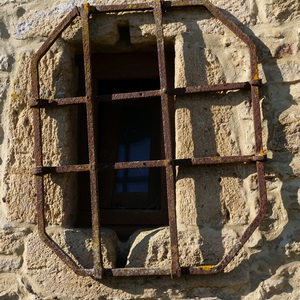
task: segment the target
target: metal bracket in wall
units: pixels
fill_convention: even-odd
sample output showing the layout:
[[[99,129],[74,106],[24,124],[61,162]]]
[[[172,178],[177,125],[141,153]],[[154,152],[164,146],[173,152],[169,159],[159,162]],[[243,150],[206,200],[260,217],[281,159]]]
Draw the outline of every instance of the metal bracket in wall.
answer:
[[[258,73],[258,66],[255,46],[251,39],[220,10],[208,1],[195,0],[177,1],[163,1],[157,0],[150,3],[92,6],[85,4],[70,11],[49,36],[42,46],[32,57],[31,70],[31,90],[32,98],[30,105],[33,110],[35,150],[35,166],[32,170],[36,180],[37,202],[38,230],[42,239],[54,252],[58,257],[79,275],[90,276],[100,280],[103,276],[169,275],[174,278],[179,277],[183,274],[214,274],[222,271],[237,254],[261,222],[267,211],[267,201],[264,171],[264,164],[265,156],[263,151],[260,109],[259,88],[261,84]],[[93,20],[88,17],[92,14],[100,14],[124,12],[140,13],[144,11],[152,11],[155,24],[161,89],[150,91],[143,91],[110,95],[110,101],[125,101],[129,99],[146,99],[157,95],[161,99],[163,132],[165,159],[158,160],[123,162],[114,164],[114,169],[145,168],[159,167],[164,168],[166,176],[167,194],[170,236],[171,264],[169,268],[120,268],[104,269],[101,252],[101,232],[100,223],[101,213],[99,204],[98,175],[99,166],[97,159],[95,140],[95,103],[105,101],[105,96],[95,95],[92,86],[92,72],[89,25]],[[214,265],[180,267],[179,258],[175,203],[175,166],[219,165],[228,163],[232,164],[251,163],[256,165],[259,200],[259,211],[248,227],[219,263]],[[169,89],[167,83],[163,21],[164,12],[171,13],[173,8],[198,7],[203,7],[235,34],[249,48],[251,77],[248,82],[240,82]],[[176,159],[173,155],[175,146],[171,137],[175,125],[171,122],[174,111],[169,99],[174,99],[174,95],[183,95],[231,90],[249,90],[251,94],[255,137],[255,155],[246,156],[206,157]],[[85,269],[81,267],[47,234],[44,209],[44,175],[51,173],[69,173],[88,172],[90,176],[90,181],[92,216],[92,234],[94,267],[90,269]],[[53,44],[76,17],[81,18],[85,77],[86,95],[82,97],[47,99],[41,99],[40,95],[39,74],[39,63]],[[53,106],[77,105],[84,104],[87,110],[89,163],[84,165],[48,166],[43,166],[41,109]]]

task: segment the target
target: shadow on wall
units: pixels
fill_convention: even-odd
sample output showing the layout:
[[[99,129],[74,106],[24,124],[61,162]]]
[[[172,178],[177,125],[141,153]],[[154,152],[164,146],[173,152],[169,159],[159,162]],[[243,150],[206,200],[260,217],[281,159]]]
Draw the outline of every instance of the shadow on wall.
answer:
[[[201,245],[199,245],[201,249],[197,265],[206,264],[217,264],[221,259],[224,253],[224,248],[222,242],[221,222],[222,220],[222,211],[220,199],[221,189],[219,179],[216,173],[211,173],[207,167],[178,167],[177,180],[183,182],[182,189],[187,189],[187,181],[192,179],[194,191],[185,192],[177,202],[183,202],[177,206],[181,215],[180,222],[186,225],[193,225],[194,230],[193,234],[200,236]],[[191,126],[191,132],[182,132],[181,137],[184,143],[190,139],[190,143],[182,146],[186,148],[183,152],[188,153],[194,157],[214,156],[218,155],[213,123],[213,117],[211,109],[211,104],[209,100],[199,99],[202,95],[190,96],[176,97],[176,109],[182,112],[187,111],[187,117],[187,126]],[[185,33],[182,34],[184,69],[185,74],[186,86],[190,86],[207,85],[206,69],[205,42],[198,24],[195,22],[190,24]],[[185,206],[190,206],[185,213]],[[193,152],[191,147],[194,147]],[[188,137],[185,135],[192,135]]]
[[[257,48],[257,52],[258,60],[262,67],[266,81],[260,92],[265,98],[262,105],[263,120],[267,121],[268,138],[266,147],[268,151],[272,151],[272,160],[267,160],[266,165],[266,171],[267,189],[269,205],[269,211],[260,226],[260,231],[264,234],[268,235],[265,245],[260,240],[254,248],[254,250],[248,261],[250,268],[252,282],[251,283],[251,291],[255,290],[261,282],[272,276],[279,267],[291,261],[299,260],[296,258],[288,258],[285,253],[282,241],[288,237],[294,236],[289,231],[293,225],[290,224],[293,217],[290,211],[288,211],[292,199],[297,199],[297,193],[300,188],[300,182],[299,178],[294,179],[293,169],[290,166],[294,156],[287,146],[288,143],[285,126],[280,123],[280,115],[289,109],[292,105],[296,104],[290,92],[290,84],[285,83],[280,69],[277,64],[279,59],[277,49],[273,55],[268,47],[258,38],[257,38],[252,30],[246,27],[230,13],[224,11],[224,13],[248,35],[251,37]],[[281,286],[278,292],[276,288],[271,291],[272,294],[277,294],[289,286]],[[288,220],[284,220],[282,214],[287,214]],[[275,193],[279,188],[281,193]],[[280,189],[280,180],[282,185]],[[273,295],[265,295],[269,297]]]
[[[201,246],[203,258],[203,263],[218,263],[225,253],[224,244],[224,234],[222,234],[223,223],[228,221],[232,213],[226,208],[227,204],[222,198],[222,177],[230,177],[231,170],[217,172],[213,167],[206,167],[199,167],[200,171],[188,170],[184,168],[179,168],[177,180],[182,180],[190,171],[190,176],[194,178],[195,192],[195,202],[196,220],[203,242]],[[221,105],[236,106],[238,102],[231,98],[217,99],[212,96],[202,96],[194,97],[193,104],[183,100],[177,102],[177,108],[188,108],[190,115],[190,121],[193,127],[192,132],[194,147],[193,157],[199,157],[224,155],[224,153],[218,153],[219,149],[215,141],[217,137],[217,129],[213,122],[214,117],[212,105],[223,106]],[[292,152],[288,154],[288,158],[284,162],[284,168],[276,167],[276,160],[280,161],[280,151],[287,155],[287,150],[285,146],[287,142],[284,126],[280,124],[278,117],[293,104],[289,86],[281,84],[279,95],[285,100],[277,107],[271,107],[276,104],[276,91],[261,89],[265,93],[269,93],[263,107],[263,112],[268,123],[268,143],[267,148],[273,152],[275,161],[267,163],[267,171],[276,174],[272,179],[285,177],[293,173],[289,165],[293,158]],[[186,86],[213,84],[207,80],[205,62],[205,51],[206,45],[196,22],[192,28],[187,28],[187,32],[183,34],[183,43],[185,44],[183,52],[186,65],[185,72]],[[275,59],[271,67],[266,67],[267,59],[272,58],[271,52],[254,34],[251,30],[246,28],[236,19],[232,15],[228,16],[252,38],[257,46],[258,60],[262,64],[268,86],[272,88],[271,82],[274,82],[274,75],[279,83],[284,81]],[[276,208],[281,200],[279,196],[274,196],[271,202],[272,209],[260,228],[264,231],[270,231],[278,226],[283,228],[284,224],[278,224],[277,218],[270,219],[271,215],[277,215]],[[250,175],[251,171],[232,168],[232,176],[241,180]],[[286,205],[288,200],[283,194],[286,189],[284,181],[281,191],[283,205],[282,210],[287,209]],[[294,185],[294,191],[299,190],[299,181],[297,181]],[[266,253],[261,252],[257,255],[263,257]],[[229,121],[219,118],[220,122]],[[271,262],[274,266],[279,264]],[[269,106],[269,112],[265,109]],[[242,153],[234,153],[238,155]]]
[[[201,246],[201,258],[197,265],[206,264],[216,264],[220,262],[225,253],[222,234],[223,224],[226,218],[226,213],[224,205],[221,198],[222,192],[222,186],[221,182],[223,176],[228,176],[228,172],[221,168],[213,166],[200,166],[196,167],[178,167],[177,181],[183,181],[183,189],[187,189],[186,182],[192,179],[194,191],[187,192],[177,201],[183,202],[179,207],[179,214],[182,214],[180,222],[186,225],[193,225],[194,230],[199,230],[196,234],[200,234]],[[222,153],[218,153],[216,130],[214,122],[214,117],[213,105],[220,107],[224,105],[231,106],[236,105],[236,99],[231,99],[225,103],[223,99],[215,94],[209,93],[185,96],[176,98],[176,109],[181,112],[187,111],[188,120],[182,120],[191,123],[186,126],[191,126],[191,133],[186,132],[178,133],[184,141],[190,139],[190,144],[183,145],[186,153],[193,157],[205,157],[222,155]],[[208,81],[207,66],[207,58],[206,45],[201,31],[197,22],[190,23],[186,31],[182,36],[184,67],[186,86],[194,86],[214,84]],[[188,204],[189,206],[189,211],[185,213],[182,212]],[[191,137],[186,137],[189,133]]]

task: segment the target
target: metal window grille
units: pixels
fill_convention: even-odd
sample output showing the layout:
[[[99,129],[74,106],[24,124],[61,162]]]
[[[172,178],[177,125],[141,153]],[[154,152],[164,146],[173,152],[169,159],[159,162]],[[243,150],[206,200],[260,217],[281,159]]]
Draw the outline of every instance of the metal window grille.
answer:
[[[174,278],[179,277],[183,274],[214,274],[222,271],[240,250],[263,219],[267,211],[267,202],[264,171],[264,162],[265,158],[262,145],[262,135],[259,98],[259,87],[261,83],[258,74],[256,47],[249,37],[217,8],[209,2],[200,0],[168,1],[157,0],[150,3],[115,5],[106,5],[93,7],[86,3],[81,7],[75,7],[61,22],[55,29],[37,52],[33,55],[31,67],[32,99],[29,105],[33,108],[35,151],[35,166],[33,170],[36,182],[37,200],[38,230],[41,238],[56,254],[60,259],[80,275],[93,277],[98,280],[105,276],[169,275]],[[125,268],[105,269],[102,262],[101,249],[100,213],[98,183],[98,167],[95,140],[95,112],[94,107],[96,102],[105,100],[103,96],[95,96],[92,87],[91,57],[89,25],[89,15],[111,12],[123,12],[128,11],[138,13],[145,10],[152,11],[156,27],[156,33],[159,69],[160,83],[160,90],[115,94],[111,95],[111,100],[125,101],[129,99],[144,99],[157,96],[161,99],[165,159],[145,161],[119,162],[114,164],[114,169],[146,168],[160,167],[165,169],[170,233],[171,264],[169,269],[157,268],[153,269],[145,268]],[[175,205],[175,166],[221,164],[227,164],[252,163],[256,164],[259,199],[259,212],[241,236],[218,264],[186,267],[180,267],[179,257]],[[167,81],[163,27],[163,10],[168,9],[186,7],[192,7],[199,6],[206,8],[215,18],[219,20],[248,46],[250,57],[251,80],[247,82],[241,82],[168,89]],[[195,158],[177,159],[173,157],[174,145],[171,136],[174,124],[170,121],[174,112],[171,104],[175,95],[192,94],[220,91],[238,90],[241,89],[250,90],[252,101],[253,119],[255,135],[255,154],[251,156],[201,157]],[[44,198],[44,175],[51,173],[67,173],[69,172],[89,172],[90,178],[91,203],[92,211],[92,236],[94,265],[92,269],[85,269],[81,267],[49,237],[45,229]],[[82,19],[82,32],[86,93],[84,97],[50,99],[41,99],[40,94],[38,66],[41,59],[61,34],[77,16]],[[42,138],[40,109],[50,106],[76,105],[80,103],[86,104],[89,163],[82,165],[44,166],[42,158]]]

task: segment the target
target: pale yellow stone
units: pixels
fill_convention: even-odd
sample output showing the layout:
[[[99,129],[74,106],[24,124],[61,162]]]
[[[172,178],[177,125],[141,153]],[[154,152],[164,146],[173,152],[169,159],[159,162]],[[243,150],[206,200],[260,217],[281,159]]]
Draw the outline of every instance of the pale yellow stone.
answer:
[[[178,280],[168,277],[106,278],[99,282],[87,277],[78,276],[58,259],[37,235],[36,194],[33,170],[34,162],[34,148],[32,112],[28,105],[30,98],[30,58],[39,48],[55,27],[72,8],[85,2],[81,0],[68,1],[2,0],[0,4],[0,121],[0,224],[3,228],[0,232],[0,298],[32,300],[41,299],[245,299],[299,300],[299,249],[299,164],[300,69],[299,0],[262,0],[232,1],[210,0],[256,43],[259,62],[259,74],[264,83],[261,93],[264,149],[268,156],[266,167],[267,192],[269,209],[266,217],[247,242],[237,257],[229,264],[224,274],[208,276],[186,276]],[[259,211],[255,164],[241,166],[209,167],[177,167],[176,172],[176,207],[180,256],[182,266],[216,263],[232,248]],[[249,53],[245,45],[219,21],[215,20],[205,9],[188,8],[164,12],[164,33],[168,47],[173,47],[175,54],[175,87],[247,81],[251,79]],[[255,151],[254,128],[249,90],[175,97],[175,122],[176,158],[234,155],[252,155]],[[72,175],[62,176],[45,176],[45,215],[50,236],[81,265],[92,267],[91,234],[89,230],[63,228],[73,226],[77,211],[76,177]],[[47,98],[76,96],[77,82],[77,69],[74,63],[74,54],[82,52],[80,21],[78,17],[52,47],[40,64],[41,96]],[[127,256],[127,266],[170,267],[169,233],[167,227],[135,233],[126,245],[122,245],[111,230],[103,230],[103,252],[105,267],[110,268],[116,266],[118,255]],[[118,26],[129,25],[131,49],[141,50],[155,47],[155,27],[152,12],[137,14],[125,13],[92,16],[91,25],[92,51],[112,51],[116,44],[120,52],[128,49],[120,44]],[[76,107],[42,110],[43,162],[47,165],[77,164],[76,151]],[[146,2],[142,0],[92,0],[91,5]]]

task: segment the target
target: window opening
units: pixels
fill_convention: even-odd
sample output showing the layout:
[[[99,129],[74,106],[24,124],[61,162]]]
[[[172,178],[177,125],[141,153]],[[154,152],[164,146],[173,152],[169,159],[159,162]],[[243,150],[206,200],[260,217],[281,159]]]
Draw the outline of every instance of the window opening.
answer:
[[[221,272],[240,250],[263,219],[267,211],[267,203],[264,173],[264,164],[265,156],[263,152],[259,98],[259,87],[261,83],[258,74],[258,69],[255,45],[250,38],[218,9],[208,1],[166,1],[162,2],[158,0],[151,3],[112,5],[91,7],[85,3],[81,8],[75,7],[61,22],[33,57],[31,71],[32,93],[33,100],[29,103],[33,109],[33,117],[35,144],[35,166],[33,170],[36,179],[37,199],[38,230],[41,238],[56,254],[63,261],[79,275],[88,276],[100,279],[104,276],[169,275],[174,278],[184,274],[213,274]],[[108,101],[139,100],[147,101],[154,97],[159,97],[162,121],[164,155],[162,159],[124,162],[116,162],[112,165],[114,170],[147,168],[151,169],[160,168],[164,170],[167,194],[168,222],[170,232],[171,266],[166,269],[156,268],[152,269],[142,268],[103,269],[101,246],[101,233],[99,219],[100,206],[99,201],[98,172],[104,166],[98,165],[96,137],[96,104]],[[259,200],[259,212],[237,241],[220,262],[215,265],[190,266],[184,267],[180,266],[179,261],[175,204],[175,166],[191,165],[195,166],[211,164],[219,165],[230,163],[252,163],[256,165]],[[163,12],[170,13],[173,8],[191,7],[200,6],[205,8],[228,28],[241,40],[246,44],[249,50],[251,76],[249,81],[241,82],[178,88],[169,88],[167,84],[167,75],[165,49],[163,30]],[[89,15],[94,13],[123,12],[130,11],[134,13],[146,11],[153,11],[156,34],[158,57],[160,89],[95,96],[93,86],[89,29]],[[190,94],[217,91],[239,90],[246,89],[251,91],[254,130],[255,134],[255,154],[251,155],[207,157],[201,157],[181,159],[174,158],[174,142],[172,136],[174,111],[172,105],[174,95]],[[69,173],[85,172],[89,174],[92,213],[93,251],[94,267],[90,269],[85,269],[80,266],[49,237],[45,230],[44,201],[44,175],[51,173]],[[85,93],[81,96],[72,98],[48,99],[41,99],[39,91],[39,80],[38,66],[41,59],[60,35],[78,15],[82,20],[85,84]],[[76,165],[62,166],[44,166],[42,158],[42,145],[40,107],[68,105],[82,105],[86,107],[88,142],[88,163]]]
[[[163,159],[163,141],[161,121],[160,97],[152,97],[145,101],[132,100],[120,101],[108,101],[98,104],[97,113],[98,162],[107,166],[99,171],[99,180],[101,216],[101,225],[115,230],[120,240],[125,241],[138,229],[168,225],[168,217],[164,174],[162,168],[139,168],[114,170],[112,167],[114,163],[119,162],[146,161]],[[94,86],[98,96],[145,91],[158,90],[160,86],[157,52],[153,51],[142,52],[110,53],[97,53],[92,55]],[[79,174],[79,208],[77,226],[91,226],[91,207],[89,197],[89,180],[87,174]],[[78,118],[81,122],[79,129],[79,140],[84,140],[86,133],[86,124],[82,127],[82,119],[86,122],[85,111],[80,109]],[[174,53],[168,49],[168,71],[171,83],[173,83],[174,65]],[[81,159],[86,156],[82,161],[88,161],[88,153],[84,144],[79,143],[78,155]],[[78,81],[80,81],[78,94],[82,94],[84,75],[79,67]],[[84,58],[80,54],[76,59],[77,65],[81,66]]]

